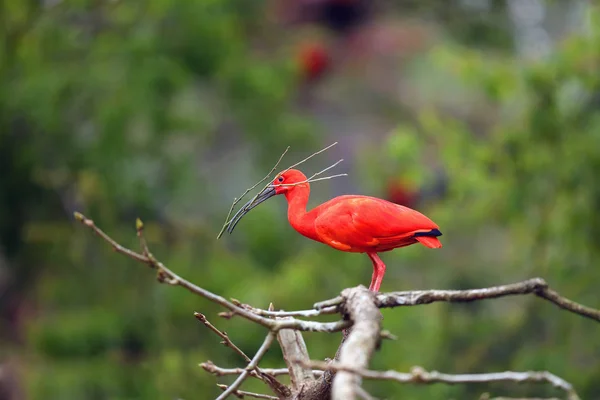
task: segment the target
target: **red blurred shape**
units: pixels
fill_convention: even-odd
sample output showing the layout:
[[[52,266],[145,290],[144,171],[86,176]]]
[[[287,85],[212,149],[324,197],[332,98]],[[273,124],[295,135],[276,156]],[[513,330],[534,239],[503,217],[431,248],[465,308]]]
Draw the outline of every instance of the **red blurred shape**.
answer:
[[[405,181],[396,179],[397,180],[390,180],[387,185],[386,190],[386,196],[387,200],[397,204],[406,206],[411,208],[416,206],[418,197],[418,193]]]
[[[301,73],[304,79],[309,82],[315,81],[323,76],[327,71],[330,65],[330,59],[327,51],[324,46],[318,43],[310,43],[308,44],[304,44],[300,49],[298,55]]]

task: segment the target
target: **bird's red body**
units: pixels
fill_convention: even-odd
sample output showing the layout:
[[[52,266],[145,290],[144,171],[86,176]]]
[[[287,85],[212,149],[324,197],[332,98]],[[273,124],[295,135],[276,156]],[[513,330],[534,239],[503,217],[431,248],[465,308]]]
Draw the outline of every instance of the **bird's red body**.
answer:
[[[378,292],[386,267],[377,254],[383,252],[418,243],[430,248],[441,248],[442,244],[437,237],[441,235],[438,226],[426,216],[412,209],[385,200],[367,196],[347,195],[337,197],[322,204],[307,212],[306,208],[310,192],[310,187],[306,177],[301,171],[291,169],[281,174],[272,182],[270,194],[262,200],[277,194],[284,194],[288,203],[288,219],[293,228],[304,236],[339,250],[347,252],[367,253],[373,262],[374,270],[370,289]]]

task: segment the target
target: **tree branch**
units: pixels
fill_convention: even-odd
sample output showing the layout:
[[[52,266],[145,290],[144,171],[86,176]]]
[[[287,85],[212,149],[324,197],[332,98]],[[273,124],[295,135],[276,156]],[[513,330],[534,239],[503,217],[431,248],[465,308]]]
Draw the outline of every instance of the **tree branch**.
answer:
[[[394,292],[386,294],[379,294],[377,297],[377,304],[379,308],[402,306],[410,306],[424,304],[429,304],[435,302],[469,302],[486,299],[492,299],[514,295],[525,295],[532,294],[549,301],[558,306],[568,311],[594,320],[600,322],[600,310],[594,309],[577,303],[562,296],[555,291],[549,288],[549,286],[542,278],[534,278],[528,280],[512,284],[491,287],[479,289],[461,290],[431,290],[400,292]]]
[[[314,381],[314,376],[311,369],[303,367],[302,365],[293,361],[294,360],[303,360],[307,361],[310,359],[307,348],[301,333],[294,330],[285,329],[278,332],[277,339],[280,344],[284,360],[288,367],[292,389],[298,391],[302,385]]]
[[[362,286],[350,289],[345,289],[341,296],[345,298],[344,309],[354,324],[345,342],[341,347],[339,361],[341,365],[349,365],[359,368],[366,368],[374,351],[380,341],[381,315],[375,304],[375,294]],[[339,372],[333,380],[332,391],[332,399],[337,400],[352,400],[356,398],[357,392],[356,388],[360,386],[360,375],[346,370]]]
[[[229,301],[224,298],[194,284],[181,277],[169,269],[161,262],[156,259],[149,251],[147,256],[136,252],[122,246],[96,226],[93,220],[89,219],[79,212],[75,212],[74,215],[77,220],[90,229],[113,247],[114,250],[152,268],[157,270],[157,278],[159,282],[182,287],[199,296],[203,297],[228,309],[234,313],[276,332],[282,329],[292,329],[302,331],[325,332],[333,332],[340,331],[350,326],[349,321],[340,321],[324,323],[310,321],[306,321],[290,318],[283,320],[275,320],[263,317]]]
[[[366,379],[395,381],[400,383],[419,384],[424,384],[443,383],[452,385],[455,384],[478,383],[508,382],[521,383],[548,383],[557,388],[562,390],[566,393],[569,400],[581,400],[572,385],[563,379],[547,371],[540,371],[518,372],[509,371],[493,373],[469,374],[447,374],[434,371],[429,372],[420,367],[414,367],[410,373],[403,373],[392,370],[384,371],[373,371],[348,365],[341,362],[333,362],[329,363],[320,361],[311,361],[308,363],[304,363],[305,367],[336,371],[350,372]]]
[[[510,284],[479,289],[457,290],[427,290],[394,292],[377,294],[376,305],[380,308],[388,308],[404,306],[415,306],[437,302],[462,303],[518,295],[526,295],[533,294],[554,304],[568,311],[585,317],[600,322],[600,310],[585,306],[566,298],[550,288],[546,281],[541,278],[533,278],[525,281]],[[324,314],[334,313],[332,311],[345,301],[342,295],[313,305],[314,309]],[[296,314],[288,313],[288,315],[310,315],[309,309]]]

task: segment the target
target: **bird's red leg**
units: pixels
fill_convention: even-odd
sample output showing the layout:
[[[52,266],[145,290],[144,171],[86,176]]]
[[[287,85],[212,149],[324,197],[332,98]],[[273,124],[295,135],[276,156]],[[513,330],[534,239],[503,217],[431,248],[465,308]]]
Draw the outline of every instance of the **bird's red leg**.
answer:
[[[378,253],[367,253],[373,264],[373,271],[371,283],[369,289],[374,292],[378,292],[380,288],[381,283],[386,270],[386,266],[377,254]]]

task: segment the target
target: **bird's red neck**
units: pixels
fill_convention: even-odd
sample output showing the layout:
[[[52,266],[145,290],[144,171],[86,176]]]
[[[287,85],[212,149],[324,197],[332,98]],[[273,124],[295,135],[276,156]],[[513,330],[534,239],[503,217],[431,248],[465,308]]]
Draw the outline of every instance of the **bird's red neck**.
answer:
[[[317,236],[314,230],[314,225],[313,223],[316,216],[314,213],[306,211],[310,192],[309,184],[296,186],[293,190],[291,190],[285,193],[285,196],[288,203],[288,220],[294,229],[303,235],[314,240],[317,240]]]

